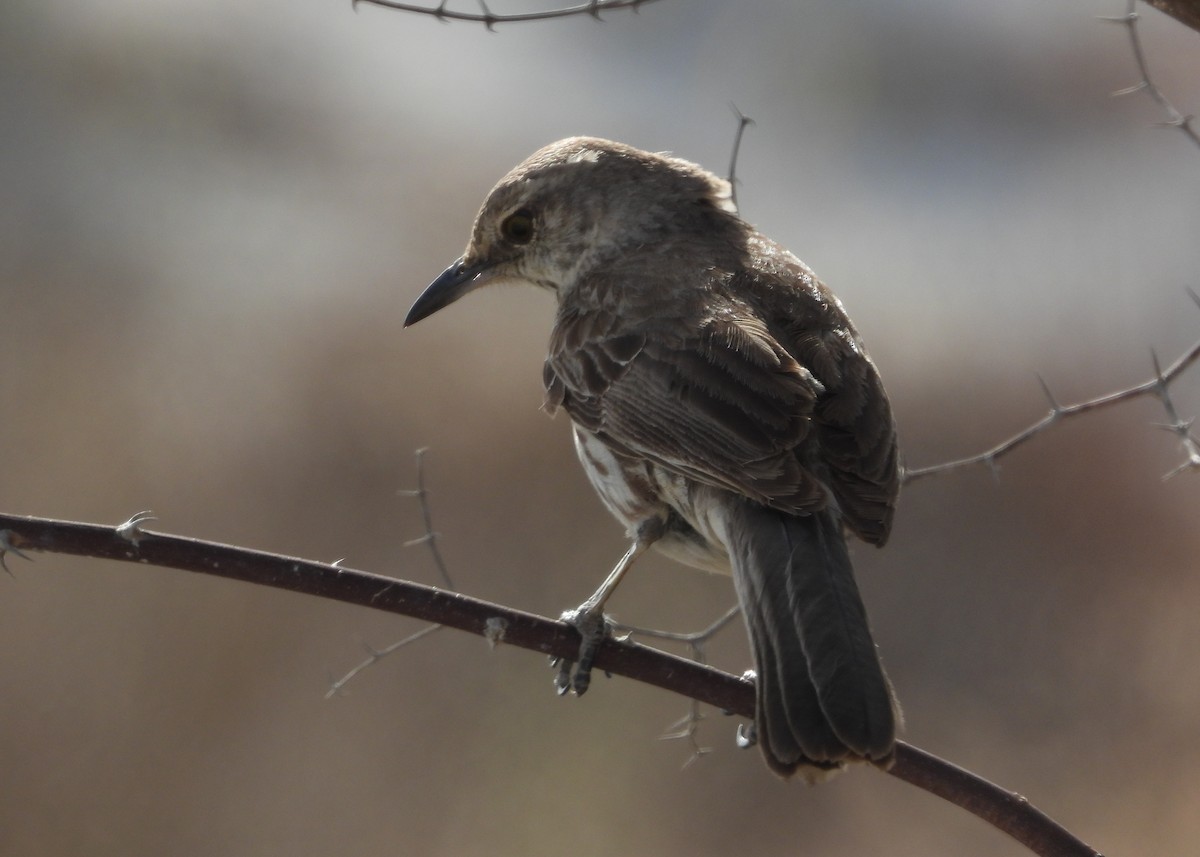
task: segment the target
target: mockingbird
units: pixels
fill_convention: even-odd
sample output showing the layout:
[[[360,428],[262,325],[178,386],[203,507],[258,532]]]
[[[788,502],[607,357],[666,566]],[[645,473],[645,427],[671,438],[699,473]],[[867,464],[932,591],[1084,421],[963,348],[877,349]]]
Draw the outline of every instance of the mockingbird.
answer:
[[[893,418],[881,378],[839,301],[803,262],[738,217],[728,182],[689,162],[595,138],[561,140],[533,154],[496,184],[477,216],[467,250],[420,295],[404,322],[410,326],[485,284],[528,282],[555,293],[559,306],[544,368],[547,411],[565,410],[572,420],[578,457],[605,505],[627,528],[634,543],[596,594],[569,615],[584,637],[576,674],[565,678],[579,694],[586,689],[591,658],[604,636],[603,605],[626,570],[650,545],[687,565],[732,574],[747,625],[756,667],[756,737],[771,770],[814,781],[856,759],[887,766],[892,760],[899,711],[878,657],[843,536],[847,529],[868,543],[881,546],[888,536],[900,480]]]

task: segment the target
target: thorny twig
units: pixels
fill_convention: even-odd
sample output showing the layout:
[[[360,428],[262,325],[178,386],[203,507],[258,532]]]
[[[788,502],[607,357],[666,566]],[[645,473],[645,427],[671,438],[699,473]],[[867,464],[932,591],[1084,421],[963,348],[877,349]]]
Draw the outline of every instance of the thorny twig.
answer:
[[[691,659],[700,664],[707,664],[705,646],[710,639],[742,612],[740,606],[735,605],[707,627],[698,632],[680,633],[641,628],[617,623],[613,626],[619,631],[629,634],[639,634],[657,639],[682,642],[687,645]],[[712,749],[699,744],[697,737],[699,724],[703,717],[698,700],[690,699],[688,713],[670,725],[666,733],[660,736],[660,740],[686,740],[692,753],[682,766],[685,770]]]
[[[428,15],[444,22],[455,20],[482,23],[490,31],[494,31],[497,24],[501,24],[562,18],[579,15],[586,15],[601,21],[601,13],[609,11],[628,8],[637,11],[641,6],[655,0],[590,0],[582,5],[535,12],[508,14],[494,14],[483,0],[477,0],[481,11],[477,13],[459,12],[447,8],[448,0],[443,0],[435,8],[391,0],[351,0],[356,8],[360,2],[396,10]]]
[[[727,180],[730,186],[731,194],[731,201],[735,209],[738,207],[737,198],[737,186],[736,169],[742,141],[746,128],[754,124],[754,120],[740,111],[735,104],[731,103],[731,107],[739,123],[736,131],[732,149]]]
[[[405,543],[405,547],[428,543],[435,564],[446,588],[452,591],[457,591],[438,547],[439,534],[433,527],[428,492],[425,485],[424,472],[424,458],[429,448],[425,447],[416,450],[417,489],[398,491],[399,496],[415,497],[419,501],[425,533],[421,536]]]
[[[1193,469],[1200,470],[1200,443],[1191,431],[1195,419],[1182,420],[1169,393],[1168,380],[1163,373],[1156,353],[1152,351],[1152,358],[1155,370],[1157,383],[1154,392],[1160,400],[1167,414],[1169,422],[1158,426],[1163,429],[1170,431],[1178,436],[1185,455],[1185,460],[1175,468],[1163,476],[1164,481],[1169,479],[1186,470]]]
[[[1057,403],[1044,380],[1039,375],[1039,381],[1052,409],[1045,417],[983,453],[960,459],[926,467],[905,470],[903,480],[906,484],[925,477],[981,463],[994,470],[998,459],[1062,419],[1145,395],[1153,395],[1159,399],[1167,413],[1169,422],[1161,426],[1179,436],[1184,453],[1184,461],[1163,477],[1168,479],[1186,470],[1200,470],[1200,442],[1191,431],[1192,421],[1179,418],[1167,386],[1200,356],[1200,341],[1164,372],[1159,368],[1157,356],[1153,355],[1155,377],[1141,384],[1074,405],[1062,406]],[[1138,26],[1140,16],[1136,9],[1136,0],[1127,0],[1127,12],[1123,15],[1101,19],[1125,26],[1140,78],[1138,83],[1113,93],[1119,96],[1146,91],[1167,115],[1162,127],[1178,127],[1196,144],[1200,147],[1200,133],[1196,129],[1193,116],[1184,114],[1175,107],[1151,77]],[[1189,295],[1200,305],[1200,298],[1189,288]]]
[[[361,672],[396,651],[446,626],[434,624],[425,627],[383,648],[378,650],[364,644],[368,652],[368,657],[344,674],[341,678],[331,681],[329,689],[326,693],[327,699],[339,694],[344,690],[345,686]]]
[[[416,450],[417,489],[397,491],[400,496],[413,497],[418,499],[425,531],[421,537],[404,542],[404,548],[427,543],[446,590],[452,591],[456,590],[438,546],[439,535],[433,526],[428,494],[424,477],[424,461],[428,448],[424,447]],[[441,629],[442,625],[432,624],[381,649],[366,646],[368,657],[356,665],[341,677],[331,682],[325,698],[331,697],[341,692],[349,682],[361,672],[396,651]]]
[[[1156,376],[1140,384],[1076,404],[1059,405],[1043,379],[1039,378],[1050,405],[1049,414],[1006,440],[979,454],[930,466],[904,470],[903,482],[907,484],[925,477],[979,464],[995,469],[997,460],[1060,421],[1087,412],[1118,404],[1141,396],[1152,395],[1159,399],[1166,411],[1169,423],[1162,426],[1180,436],[1186,460],[1163,478],[1169,478],[1185,470],[1200,470],[1200,443],[1191,432],[1192,420],[1181,420],[1169,395],[1168,386],[1200,357],[1200,341],[1197,341],[1173,363],[1164,370],[1159,366],[1157,355],[1152,355]],[[1200,306],[1200,296],[1189,289],[1190,296]]]
[[[1136,10],[1136,0],[1127,0],[1127,10],[1124,15],[1101,18],[1104,20],[1124,26],[1127,31],[1138,72],[1141,78],[1138,83],[1115,92],[1113,96],[1122,96],[1144,91],[1161,107],[1167,117],[1161,127],[1179,127],[1195,145],[1200,146],[1200,134],[1194,126],[1194,117],[1183,113],[1176,108],[1151,78],[1145,53],[1141,40],[1138,24],[1141,17]]]

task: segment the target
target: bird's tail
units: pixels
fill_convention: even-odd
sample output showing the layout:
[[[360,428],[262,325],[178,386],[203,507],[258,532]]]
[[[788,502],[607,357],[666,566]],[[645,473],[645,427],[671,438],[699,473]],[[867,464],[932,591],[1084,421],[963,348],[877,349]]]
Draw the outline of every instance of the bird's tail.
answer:
[[[857,758],[883,766],[890,764],[896,738],[898,708],[872,638],[841,528],[834,512],[824,511],[805,516],[791,515],[746,501],[737,501],[728,533],[734,580],[749,631],[757,672],[757,739],[770,767],[785,778],[799,772],[811,782]]]

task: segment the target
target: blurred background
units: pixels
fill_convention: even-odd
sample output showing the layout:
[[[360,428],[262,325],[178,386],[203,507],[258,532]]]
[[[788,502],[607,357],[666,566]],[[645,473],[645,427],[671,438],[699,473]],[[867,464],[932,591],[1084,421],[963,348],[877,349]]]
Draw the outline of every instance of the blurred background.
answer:
[[[1046,412],[1037,374],[1067,403],[1150,378],[1152,347],[1169,362],[1200,336],[1200,312],[1184,291],[1200,286],[1200,154],[1144,96],[1109,97],[1137,79],[1125,31],[1095,19],[1124,12],[1121,0],[916,3],[663,0],[630,12],[486,29],[332,0],[72,0],[52,4],[7,0],[0,14],[0,505],[14,513],[117,524],[143,508],[160,516],[152,528],[436,582],[427,551],[402,545],[422,533],[413,451],[426,445],[431,507],[456,584],[468,593],[552,616],[589,595],[625,545],[574,461],[567,422],[541,413],[541,362],[554,308],[548,295],[518,290],[479,293],[410,331],[400,327],[410,301],[464,247],[475,210],[494,181],[530,152],[561,136],[594,133],[726,170],[737,107],[754,118],[738,167],[743,215],[801,256],[841,295],[889,383],[908,464],[917,467],[983,450]],[[660,740],[687,702],[619,678],[600,682],[584,700],[555,698],[543,659],[446,630],[367,670],[331,701],[325,690],[364,654],[420,627],[401,618],[178,571],[40,555],[0,576],[0,855],[614,854],[1019,855],[1023,849],[963,811],[867,768],[815,789],[778,781],[734,742],[735,720],[710,711],[698,737],[712,751],[690,767],[685,743]],[[998,479],[981,467],[912,484],[886,550],[856,547],[856,563],[885,660],[907,712],[907,739],[1022,794],[1106,853],[1192,854],[1200,833],[1200,622],[1200,473],[1161,480],[1182,458],[1159,405],[1149,399],[1066,423],[1004,460]],[[730,583],[654,558],[642,564],[611,605],[620,620],[675,630],[700,629],[733,602]],[[1143,30],[1153,72],[1185,113],[1200,109],[1200,36],[1146,8]],[[734,672],[749,665],[742,629],[733,627],[711,646],[711,661]],[[1200,369],[1173,388],[1184,416],[1200,412]]]

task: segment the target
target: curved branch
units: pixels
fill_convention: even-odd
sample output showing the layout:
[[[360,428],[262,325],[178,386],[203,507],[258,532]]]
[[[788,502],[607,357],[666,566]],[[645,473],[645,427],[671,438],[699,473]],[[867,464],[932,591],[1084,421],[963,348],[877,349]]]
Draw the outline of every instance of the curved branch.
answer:
[[[1145,91],[1166,114],[1162,127],[1178,127],[1195,145],[1200,146],[1200,133],[1194,125],[1194,117],[1180,112],[1152,79],[1150,73],[1138,26],[1140,17],[1136,9],[1136,0],[1128,0],[1126,15],[1102,18],[1102,20],[1120,24],[1126,28],[1130,41],[1131,48],[1140,78],[1138,83],[1113,93],[1114,97]],[[1162,4],[1150,3],[1172,15],[1195,29],[1200,30],[1200,0],[1191,0],[1188,4],[1171,0]],[[1193,17],[1190,21],[1180,14],[1189,14]]]
[[[395,10],[428,15],[442,21],[457,20],[484,24],[488,30],[494,30],[497,24],[502,24],[552,19],[581,15],[588,15],[599,20],[602,12],[626,8],[636,11],[643,5],[655,0],[593,0],[581,5],[536,12],[509,14],[493,14],[483,0],[479,0],[481,12],[475,13],[458,12],[447,8],[448,0],[444,0],[435,8],[394,0],[351,0],[355,7],[361,2]]]
[[[575,658],[580,642],[576,631],[564,623],[445,590],[337,566],[221,544],[142,530],[138,518],[117,527],[0,514],[0,560],[5,550],[26,558],[24,551],[38,551],[101,558],[198,572],[312,595],[422,619],[560,658]],[[888,773],[970,811],[1044,857],[1098,857],[1098,853],[1017,795],[913,746],[899,742],[894,763]],[[754,717],[754,687],[737,676],[632,642],[609,640],[598,651],[595,668],[648,683],[748,718]]]
[[[1043,379],[1039,379],[1051,407],[1047,415],[1009,438],[983,452],[967,457],[929,466],[904,470],[902,480],[905,485],[925,477],[978,464],[994,466],[996,461],[1061,420],[1114,405],[1146,395],[1156,396],[1162,403],[1171,422],[1162,426],[1178,435],[1185,454],[1185,461],[1166,476],[1170,477],[1188,469],[1200,470],[1200,441],[1191,432],[1192,421],[1180,419],[1169,394],[1169,385],[1186,371],[1200,356],[1200,341],[1198,341],[1165,370],[1160,367],[1157,356],[1152,352],[1155,376],[1140,384],[1071,405],[1059,405]],[[1193,291],[1192,297],[1200,306],[1200,298]]]

